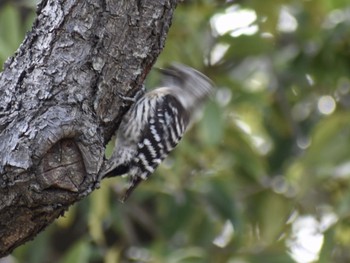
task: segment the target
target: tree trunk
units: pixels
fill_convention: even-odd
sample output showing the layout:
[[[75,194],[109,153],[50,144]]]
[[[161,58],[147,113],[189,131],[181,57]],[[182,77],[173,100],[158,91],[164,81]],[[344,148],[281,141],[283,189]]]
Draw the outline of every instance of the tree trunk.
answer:
[[[38,16],[31,31],[27,36],[15,55],[5,63],[4,70],[0,75],[0,257],[8,254],[16,247],[31,239],[65,211],[71,205],[99,186],[99,172],[104,159],[105,145],[110,139],[131,102],[124,97],[131,97],[138,91],[164,45],[165,39],[177,0],[43,0],[38,7]]]

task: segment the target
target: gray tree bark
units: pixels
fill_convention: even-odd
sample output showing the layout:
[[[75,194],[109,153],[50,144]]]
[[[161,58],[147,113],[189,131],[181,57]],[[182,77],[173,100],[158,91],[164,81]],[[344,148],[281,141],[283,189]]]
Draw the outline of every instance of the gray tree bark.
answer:
[[[31,239],[65,211],[68,207],[94,190],[99,184],[99,172],[104,159],[105,145],[110,139],[131,102],[122,98],[122,96],[132,97],[140,88],[145,78],[163,47],[177,0],[44,0],[38,7],[38,16],[31,30],[14,56],[5,63],[4,70],[0,75],[0,257],[9,254],[16,247]]]

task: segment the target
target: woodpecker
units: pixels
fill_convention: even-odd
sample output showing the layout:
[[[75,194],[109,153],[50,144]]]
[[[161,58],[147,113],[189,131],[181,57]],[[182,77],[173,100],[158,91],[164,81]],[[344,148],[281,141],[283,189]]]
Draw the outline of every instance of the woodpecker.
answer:
[[[126,191],[121,201],[124,202],[141,181],[145,180],[154,172],[157,167],[177,145],[188,127],[193,118],[193,114],[206,98],[212,93],[213,85],[210,79],[198,71],[190,67],[177,63],[173,63],[170,67],[160,70],[163,76],[162,86],[151,91],[138,95],[133,104],[123,118],[116,135],[115,147],[111,157],[107,160],[102,177],[111,177],[128,174],[130,182],[129,188]]]

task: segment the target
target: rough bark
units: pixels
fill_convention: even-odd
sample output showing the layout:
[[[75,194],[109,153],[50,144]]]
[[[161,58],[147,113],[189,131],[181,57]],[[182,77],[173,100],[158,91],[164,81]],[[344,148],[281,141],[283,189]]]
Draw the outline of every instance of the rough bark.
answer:
[[[104,159],[105,146],[120,122],[122,116],[130,105],[130,101],[123,99],[122,95],[132,97],[138,90],[163,47],[172,16],[177,0],[44,0],[38,7],[38,16],[33,26],[15,55],[7,61],[0,76],[0,257],[8,254],[15,248],[32,238],[66,210],[72,204],[87,195],[99,186],[99,172]]]

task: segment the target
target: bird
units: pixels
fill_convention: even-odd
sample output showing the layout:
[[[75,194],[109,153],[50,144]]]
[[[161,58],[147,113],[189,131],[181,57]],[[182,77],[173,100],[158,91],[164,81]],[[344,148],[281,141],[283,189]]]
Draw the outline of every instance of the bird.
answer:
[[[205,75],[191,67],[178,63],[172,63],[168,68],[159,69],[162,75],[162,85],[150,91],[137,95],[134,102],[123,117],[120,125],[116,133],[115,147],[111,157],[107,161],[103,171],[103,178],[118,176],[125,174],[129,176],[130,184],[120,202],[125,202],[137,186],[151,175],[159,165],[177,145],[190,125],[194,118],[194,114],[205,100],[212,94],[214,85],[212,81]]]

